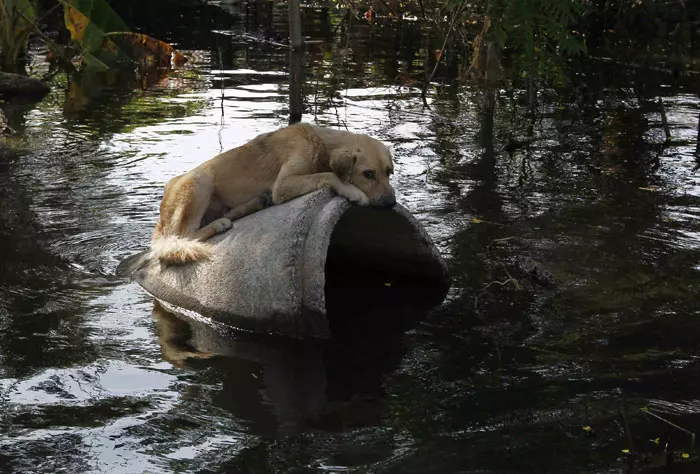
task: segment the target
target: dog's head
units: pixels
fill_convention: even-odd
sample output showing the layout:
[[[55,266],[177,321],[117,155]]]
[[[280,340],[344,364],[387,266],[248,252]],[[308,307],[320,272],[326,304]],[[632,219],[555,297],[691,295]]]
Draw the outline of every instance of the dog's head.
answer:
[[[369,200],[369,204],[374,207],[385,208],[391,208],[396,202],[394,190],[390,183],[390,177],[393,171],[392,155],[388,148],[381,142],[366,135],[353,133],[352,138],[331,153],[330,162],[331,169],[342,181],[351,183],[365,193]]]

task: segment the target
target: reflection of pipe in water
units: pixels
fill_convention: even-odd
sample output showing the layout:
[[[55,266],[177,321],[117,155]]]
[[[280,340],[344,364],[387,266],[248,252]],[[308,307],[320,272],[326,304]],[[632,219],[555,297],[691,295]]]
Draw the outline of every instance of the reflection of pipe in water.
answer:
[[[158,303],[154,301],[153,315],[156,322],[163,357],[175,366],[191,370],[200,370],[210,367],[220,374],[223,387],[215,398],[216,404],[235,414],[239,418],[253,422],[254,427],[263,432],[294,431],[312,414],[316,412],[324,405],[326,383],[320,347],[315,345],[249,335],[236,334],[165,311]]]
[[[378,425],[382,416],[383,396],[382,382],[386,374],[395,369],[401,358],[403,332],[412,324],[427,313],[435,302],[434,296],[416,284],[387,279],[380,275],[356,275],[344,272],[329,272],[326,295],[333,336],[329,341],[301,341],[276,337],[244,334],[166,311],[154,300],[153,316],[156,322],[163,357],[177,367],[195,371],[211,368],[220,376],[222,388],[213,399],[215,403],[249,424],[253,431],[264,434],[287,434],[310,428],[335,431],[350,426]]]

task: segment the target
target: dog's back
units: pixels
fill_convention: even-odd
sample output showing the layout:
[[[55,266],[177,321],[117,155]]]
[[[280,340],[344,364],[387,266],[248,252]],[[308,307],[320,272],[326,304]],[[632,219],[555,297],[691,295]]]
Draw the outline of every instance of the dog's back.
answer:
[[[203,241],[231,227],[231,221],[261,209],[269,204],[270,194],[275,204],[324,187],[330,187],[338,194],[358,204],[378,203],[385,193],[392,206],[395,201],[388,179],[391,172],[391,155],[383,144],[367,136],[300,123],[257,136],[247,143],[216,156],[184,175],[174,178],[167,184],[161,207],[160,219],[153,237],[152,255],[167,263],[185,263],[207,258],[211,253],[211,247]],[[367,193],[349,181],[357,176]],[[369,194],[377,194],[377,199],[368,198]],[[356,166],[364,169],[352,171]]]

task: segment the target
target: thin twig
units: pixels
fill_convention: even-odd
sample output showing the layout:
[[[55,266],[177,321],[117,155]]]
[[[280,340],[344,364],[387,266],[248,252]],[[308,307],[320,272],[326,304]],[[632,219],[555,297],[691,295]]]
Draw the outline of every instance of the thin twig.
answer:
[[[493,285],[498,285],[502,287],[506,286],[507,284],[512,283],[516,290],[519,291],[521,288],[519,283],[517,279],[513,278],[506,269],[506,273],[508,277],[505,281],[498,281],[498,280],[487,283],[481,291],[475,296],[474,306],[475,312],[477,309],[480,296],[484,294],[487,289]]]
[[[39,22],[43,20],[49,15],[56,9],[62,5],[60,3],[56,3],[56,4],[47,10],[42,16],[37,19],[37,22]]]
[[[497,280],[490,282],[484,286],[484,287],[481,291],[482,293],[492,285],[496,284],[502,287],[512,282],[517,290],[518,289],[520,288],[518,281],[514,278],[506,271],[506,275],[507,274],[509,278],[503,281],[499,281]]]
[[[65,49],[56,43],[43,32],[39,27],[39,26],[25,16],[23,12],[20,12],[21,17],[30,24],[33,30],[46,42],[50,49],[56,52],[58,56],[62,61],[64,67],[70,72],[74,72],[77,70],[73,65],[68,58],[64,57]]]
[[[653,412],[646,407],[642,407],[641,411],[658,419],[679,430],[683,431],[691,436],[691,448],[694,448],[695,442],[695,433],[677,425],[670,421]]]
[[[434,76],[442,58],[443,54],[457,18],[460,16],[463,8],[466,4],[466,0],[462,0],[456,12],[451,21],[451,23],[441,48],[438,58],[430,75],[426,81],[422,89],[421,98],[425,107],[428,107],[426,96],[427,91],[428,87]]]
[[[504,242],[511,240],[516,238],[516,236],[508,236],[510,237],[498,238],[500,239],[495,239],[486,246],[486,251],[490,251],[491,246],[497,243]]]
[[[626,414],[623,405],[621,405],[620,408],[621,415],[625,432],[628,438],[629,447],[631,452],[634,453],[636,452],[634,445],[633,438],[629,426]]]

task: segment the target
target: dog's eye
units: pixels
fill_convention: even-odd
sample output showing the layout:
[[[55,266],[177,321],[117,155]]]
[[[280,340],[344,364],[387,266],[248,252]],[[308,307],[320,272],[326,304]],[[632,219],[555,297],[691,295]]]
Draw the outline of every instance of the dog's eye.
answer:
[[[375,172],[372,170],[366,170],[363,172],[363,176],[368,179],[370,180],[374,180],[376,176],[375,177]]]
[[[387,176],[391,176],[392,172],[393,174],[393,169],[391,168],[387,168],[386,172]]]

